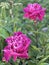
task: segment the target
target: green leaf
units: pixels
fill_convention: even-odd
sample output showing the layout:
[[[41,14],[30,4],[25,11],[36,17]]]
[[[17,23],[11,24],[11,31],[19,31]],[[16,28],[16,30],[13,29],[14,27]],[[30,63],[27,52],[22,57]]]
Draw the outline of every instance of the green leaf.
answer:
[[[39,60],[39,64],[45,61],[49,58],[49,55],[47,56],[40,61]]]
[[[0,65],[4,65],[6,64],[0,61]]]
[[[5,29],[1,28],[0,29],[0,37],[3,37],[4,39],[8,37],[9,35],[7,31]]]
[[[41,65],[49,65],[48,63],[40,63],[42,64],[38,64]]]
[[[31,59],[29,62],[28,60],[28,65],[36,65],[36,63],[34,63]]]

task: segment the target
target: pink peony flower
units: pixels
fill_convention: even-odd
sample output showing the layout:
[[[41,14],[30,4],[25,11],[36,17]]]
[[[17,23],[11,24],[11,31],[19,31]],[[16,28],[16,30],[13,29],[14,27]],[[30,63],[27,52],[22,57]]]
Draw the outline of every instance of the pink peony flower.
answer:
[[[24,17],[27,18],[34,20],[41,20],[39,21],[43,20],[43,18],[45,14],[46,8],[42,8],[42,6],[40,4],[36,3],[32,4],[28,4],[27,7],[26,7],[23,9],[24,13]]]
[[[15,62],[17,58],[26,58],[27,60],[28,56],[28,48],[30,45],[31,41],[26,35],[21,32],[16,32],[12,35],[14,36],[11,36],[6,39],[7,45],[4,49],[3,52],[4,50],[4,55],[3,59],[4,59],[8,62],[10,60],[11,56]]]

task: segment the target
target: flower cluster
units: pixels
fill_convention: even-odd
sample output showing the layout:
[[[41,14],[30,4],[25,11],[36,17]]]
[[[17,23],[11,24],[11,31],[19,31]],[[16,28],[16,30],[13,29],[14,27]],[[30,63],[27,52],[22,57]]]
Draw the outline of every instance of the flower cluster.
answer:
[[[4,50],[4,55],[3,59],[4,59],[8,62],[10,60],[11,56],[15,62],[17,58],[26,58],[27,60],[28,56],[28,48],[31,42],[31,41],[26,35],[21,32],[16,32],[12,35],[14,36],[11,36],[6,39],[7,45],[4,49],[3,52]]]
[[[45,14],[46,8],[42,8],[42,6],[40,4],[36,3],[33,4],[28,4],[27,7],[26,7],[23,9],[24,13],[24,17],[27,18],[31,19],[36,21],[37,20],[41,21],[41,19],[42,21]]]

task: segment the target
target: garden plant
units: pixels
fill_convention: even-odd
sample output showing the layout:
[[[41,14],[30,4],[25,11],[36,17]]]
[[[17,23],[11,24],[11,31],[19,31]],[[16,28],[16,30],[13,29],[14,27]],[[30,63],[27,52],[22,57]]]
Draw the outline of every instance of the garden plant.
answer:
[[[49,65],[49,0],[45,1],[47,0],[0,0],[0,65]]]

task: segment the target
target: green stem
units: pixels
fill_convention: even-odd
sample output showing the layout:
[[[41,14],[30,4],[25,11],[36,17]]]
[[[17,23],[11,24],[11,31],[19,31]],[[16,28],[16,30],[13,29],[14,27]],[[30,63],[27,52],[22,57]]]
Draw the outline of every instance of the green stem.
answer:
[[[0,42],[0,46],[1,50],[0,48],[1,52],[1,58],[3,55],[3,50],[2,52],[3,48],[3,40],[1,38]],[[1,42],[2,40],[2,44]]]
[[[16,64],[13,60],[8,62],[11,64],[12,65],[16,65]]]
[[[35,33],[36,42],[36,46],[39,47],[38,38],[39,34],[38,36],[38,33]],[[38,31],[37,24],[39,23],[35,21],[34,24],[34,28],[36,32]]]
[[[15,33],[16,31],[16,25],[14,21],[14,29],[13,27],[14,31]]]
[[[21,59],[19,65],[23,65],[22,61]]]
[[[22,60],[21,58],[19,65],[25,65],[25,60]]]
[[[17,65],[14,63],[9,63],[12,65]]]
[[[16,32],[16,24],[13,19],[14,15],[13,14],[13,5],[14,1],[12,0],[9,1],[10,5],[10,14],[12,21],[13,23],[14,21],[13,27],[13,31]]]

